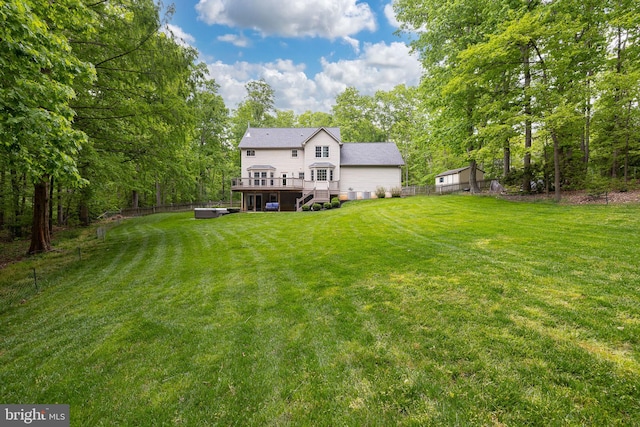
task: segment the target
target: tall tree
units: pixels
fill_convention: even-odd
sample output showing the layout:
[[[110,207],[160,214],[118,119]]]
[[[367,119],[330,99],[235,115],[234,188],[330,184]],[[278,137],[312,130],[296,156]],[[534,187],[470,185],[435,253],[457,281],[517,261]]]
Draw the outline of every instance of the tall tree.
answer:
[[[88,38],[78,38],[72,42],[82,57],[94,63],[97,73],[97,81],[91,85],[79,87],[77,91],[81,96],[74,105],[79,113],[75,126],[90,136],[90,144],[81,154],[80,162],[82,174],[92,183],[81,193],[79,211],[81,223],[88,223],[91,206],[101,206],[101,201],[108,198],[116,181],[118,193],[126,193],[131,205],[137,206],[142,196],[156,203],[176,194],[163,194],[163,188],[173,181],[194,180],[181,152],[188,149],[188,130],[193,122],[186,101],[193,91],[195,50],[181,47],[169,36],[161,32],[159,10],[152,0],[117,0],[108,2],[96,2],[91,6],[100,19],[100,31]],[[175,186],[171,189],[166,189],[165,193],[175,192]]]
[[[0,79],[0,135],[1,149],[16,169],[25,173],[33,183],[34,190],[32,234],[29,253],[48,251],[51,247],[49,224],[49,184],[51,177],[70,177],[78,184],[82,182],[76,166],[75,156],[86,141],[85,134],[72,128],[74,113],[68,103],[76,96],[72,86],[79,80],[90,81],[94,74],[91,65],[79,59],[69,44],[70,32],[86,34],[91,31],[92,15],[81,0],[61,0],[54,2],[43,0],[20,0],[0,3],[0,13],[3,23],[0,30],[0,67],[2,71]]]
[[[399,85],[390,91],[377,91],[374,96],[374,106],[373,113],[374,121],[379,124],[381,130],[385,136],[385,141],[395,142],[399,147],[403,156],[405,163],[403,179],[406,185],[409,185],[413,150],[411,150],[411,141],[419,135],[424,129],[420,128],[418,119],[420,102],[417,89],[403,85]]]
[[[275,92],[267,82],[262,79],[248,82],[245,86],[247,93],[244,100],[239,105],[232,117],[232,138],[236,145],[238,144],[248,127],[258,127],[271,126],[274,120],[271,114],[275,112]]]
[[[609,176],[615,179],[621,178],[626,185],[630,179],[629,169],[631,164],[639,165],[640,145],[638,138],[638,121],[640,113],[640,88],[638,84],[640,77],[640,14],[632,1],[626,0],[611,1],[606,11],[608,21],[607,42],[607,59],[605,68],[600,79],[597,83],[600,95],[596,104],[595,123],[599,127],[596,132],[595,165],[594,169],[596,174]]]
[[[566,0],[551,2],[533,0],[517,1],[501,0],[484,4],[482,8],[469,1],[441,3],[434,0],[398,0],[394,5],[404,30],[418,33],[413,45],[420,53],[425,67],[424,96],[435,126],[442,126],[450,145],[467,151],[471,166],[478,160],[494,165],[497,152],[502,151],[503,175],[511,174],[514,140],[522,145],[514,146],[520,157],[517,167],[522,170],[521,187],[527,192],[537,170],[542,170],[546,162],[546,139],[553,141],[556,199],[560,196],[560,186],[581,186],[590,160],[593,109],[593,100],[605,100],[596,92],[597,80],[601,78],[605,52],[618,52],[637,45],[638,12],[625,0],[613,0],[609,2]],[[603,132],[624,149],[611,149],[614,169],[617,153],[626,152],[628,132],[615,138],[616,130],[635,123],[628,114],[636,104],[631,97],[621,96],[632,91],[618,90],[614,83],[610,105],[617,105],[618,110],[611,117],[612,132]],[[610,29],[621,28],[615,22],[623,22],[624,49],[614,48],[616,38],[606,35],[617,33]],[[630,61],[624,61],[630,76],[637,67]],[[633,138],[628,138],[630,149],[633,145]]]
[[[402,29],[417,32],[418,36],[413,43],[413,47],[420,53],[425,71],[423,94],[435,116],[442,116],[443,120],[436,120],[432,124],[448,126],[447,135],[449,145],[455,150],[465,153],[472,171],[471,191],[478,189],[475,179],[478,153],[481,148],[482,139],[478,137],[478,129],[482,123],[478,115],[479,103],[482,98],[482,88],[478,87],[477,81],[464,78],[460,71],[460,53],[470,46],[482,41],[497,26],[502,8],[501,2],[489,2],[478,8],[477,2],[468,0],[444,3],[434,0],[399,0],[393,4],[399,19],[403,24]]]
[[[233,151],[227,139],[228,119],[228,111],[221,96],[217,92],[219,87],[214,80],[205,80],[196,91],[190,101],[195,113],[195,136],[194,141],[198,171],[197,186],[198,200],[206,200],[225,196],[225,182],[231,172],[230,168],[233,160]]]
[[[256,123],[262,123],[266,120],[269,113],[275,111],[275,92],[271,87],[264,79],[249,81],[245,86],[247,91],[246,104],[250,107],[251,117]]]
[[[331,108],[334,121],[334,125],[340,127],[341,131],[342,140],[352,142],[378,142],[386,140],[385,132],[374,122],[374,115],[375,103],[373,97],[365,95],[361,95],[356,88],[350,87],[337,96],[335,105]]]
[[[316,112],[306,111],[299,115],[296,120],[297,122],[297,126],[310,128],[319,127],[329,127],[333,126],[333,118],[331,114],[323,112]]]

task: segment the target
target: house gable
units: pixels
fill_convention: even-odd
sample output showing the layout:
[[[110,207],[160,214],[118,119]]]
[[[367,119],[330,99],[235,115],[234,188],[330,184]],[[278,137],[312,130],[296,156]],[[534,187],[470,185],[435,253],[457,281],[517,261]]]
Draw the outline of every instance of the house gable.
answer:
[[[302,146],[305,146],[309,141],[313,139],[319,134],[323,132],[330,136],[340,147],[343,143],[340,139],[340,132],[339,128],[330,128],[320,127],[302,142]]]

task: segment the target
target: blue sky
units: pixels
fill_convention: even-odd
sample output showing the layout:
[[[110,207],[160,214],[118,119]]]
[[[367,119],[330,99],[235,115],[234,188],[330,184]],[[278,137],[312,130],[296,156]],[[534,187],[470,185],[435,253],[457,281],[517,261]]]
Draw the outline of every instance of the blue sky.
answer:
[[[397,27],[390,0],[177,0],[175,4],[175,12],[167,27],[181,42],[197,48],[201,61],[206,63],[210,74],[221,87],[220,92],[230,109],[234,109],[246,96],[245,84],[249,81],[263,78],[275,91],[277,109],[292,110],[297,114],[308,110],[330,112],[336,96],[348,87],[355,87],[363,94],[371,95],[378,90],[390,90],[398,84],[417,85],[422,72],[418,58],[410,53],[406,43],[408,38],[394,35]]]

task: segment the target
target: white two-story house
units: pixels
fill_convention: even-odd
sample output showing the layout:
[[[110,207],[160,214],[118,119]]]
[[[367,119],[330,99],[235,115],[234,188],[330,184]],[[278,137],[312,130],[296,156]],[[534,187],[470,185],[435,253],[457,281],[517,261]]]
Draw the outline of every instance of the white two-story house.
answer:
[[[395,143],[345,143],[341,141],[339,128],[248,128],[240,143],[242,177],[233,179],[231,190],[242,193],[242,209],[246,211],[263,211],[267,203],[277,202],[280,210],[294,211],[301,209],[303,205],[330,201],[335,196],[344,200],[370,197],[378,187],[384,187],[387,191],[401,186],[401,167],[405,164]]]

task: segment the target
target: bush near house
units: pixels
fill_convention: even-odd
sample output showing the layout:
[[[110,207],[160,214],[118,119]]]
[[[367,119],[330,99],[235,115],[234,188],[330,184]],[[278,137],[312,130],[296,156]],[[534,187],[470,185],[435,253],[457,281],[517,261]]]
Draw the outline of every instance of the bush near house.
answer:
[[[329,202],[325,202],[323,205],[324,209],[330,209],[332,208],[332,204]]]
[[[312,208],[314,211],[318,211],[322,209],[322,205],[318,203],[314,203],[312,207]]]
[[[333,208],[339,208],[341,204],[340,201],[341,200],[337,197],[333,197],[331,201],[331,204]]]
[[[385,198],[386,196],[386,188],[381,186],[378,186],[376,189],[375,193],[378,198]]]

